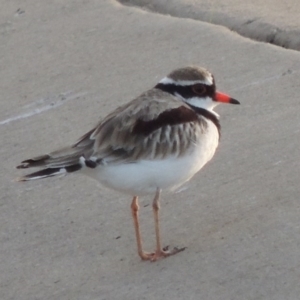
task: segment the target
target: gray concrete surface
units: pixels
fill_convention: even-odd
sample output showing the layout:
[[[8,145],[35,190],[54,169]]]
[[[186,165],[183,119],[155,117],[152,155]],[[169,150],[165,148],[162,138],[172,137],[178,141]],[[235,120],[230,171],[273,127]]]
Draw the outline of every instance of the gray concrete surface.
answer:
[[[136,5],[158,13],[167,14],[182,18],[190,18],[224,26],[246,37],[259,41],[263,41],[291,49],[300,51],[300,1],[288,0],[284,1],[278,0],[268,0],[264,1],[258,0],[247,1],[231,0],[222,1],[216,0],[171,0],[167,1],[155,0],[150,1],[146,0],[118,0],[122,3],[129,5]]]
[[[0,62],[1,108],[0,112],[1,160],[0,183],[1,187],[0,210],[0,299],[42,300],[143,299],[185,299],[240,300],[247,299],[298,300],[300,293],[300,231],[299,220],[300,210],[299,93],[300,52],[252,41],[222,27],[196,21],[149,13],[135,8],[123,6],[116,1],[63,1],[37,3],[31,0],[19,1],[5,1],[5,9],[0,10],[1,29]],[[130,198],[104,188],[90,179],[77,175],[25,183],[17,183],[12,180],[21,174],[14,168],[21,160],[73,142],[116,106],[129,100],[154,84],[171,69],[193,63],[207,67],[214,73],[219,90],[227,92],[242,102],[242,106],[218,106],[222,124],[222,140],[216,156],[180,193],[162,195],[162,232],[165,245],[187,246],[185,251],[173,257],[153,263],[141,262],[137,255],[130,210]],[[143,198],[141,220],[146,247],[150,250],[154,248],[154,232],[150,198]]]

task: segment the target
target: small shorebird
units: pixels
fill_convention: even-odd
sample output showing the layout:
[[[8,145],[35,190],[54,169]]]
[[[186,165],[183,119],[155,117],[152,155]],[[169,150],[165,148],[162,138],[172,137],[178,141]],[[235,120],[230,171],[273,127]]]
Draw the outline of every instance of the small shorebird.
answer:
[[[219,143],[220,133],[219,115],[213,110],[220,102],[226,103],[239,104],[239,102],[225,94],[216,91],[214,76],[204,68],[191,66],[175,70],[165,77],[153,88],[145,92],[130,102],[119,107],[102,120],[98,125],[84,135],[74,144],[54,152],[29,159],[23,161],[17,168],[21,169],[33,167],[42,167],[43,169],[19,178],[20,181],[24,181],[49,177],[66,173],[76,172],[88,175],[110,188],[133,196],[131,208],[135,231],[139,256],[144,260],[154,261],[160,258],[176,254],[185,248],[166,249],[161,247],[159,219],[159,202],[161,190],[173,190],[189,180],[212,158]],[[138,196],[149,194],[155,194],[153,205],[156,239],[156,250],[152,253],[143,251],[138,216],[139,207]]]

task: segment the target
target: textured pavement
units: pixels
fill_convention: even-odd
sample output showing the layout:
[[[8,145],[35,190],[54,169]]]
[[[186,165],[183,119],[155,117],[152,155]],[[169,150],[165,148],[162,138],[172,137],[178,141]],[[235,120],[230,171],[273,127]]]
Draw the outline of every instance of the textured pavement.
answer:
[[[87,300],[102,299],[174,299],[239,300],[247,299],[298,300],[300,293],[300,231],[299,220],[300,210],[299,93],[300,52],[264,43],[253,41],[223,27],[199,21],[146,12],[138,8],[124,6],[115,1],[63,1],[37,3],[31,0],[13,1],[6,2],[5,9],[0,11],[0,73],[1,97],[0,126],[1,146],[0,197],[0,299]],[[216,109],[221,116],[222,134],[221,143],[214,159],[177,194],[163,194],[161,221],[164,245],[188,247],[185,251],[173,257],[153,263],[141,262],[136,252],[135,238],[130,211],[130,198],[104,188],[88,178],[79,175],[22,183],[13,180],[22,173],[14,168],[21,160],[47,152],[73,142],[117,106],[130,100],[152,86],[172,69],[190,64],[196,64],[206,67],[214,73],[219,90],[230,94],[241,102],[240,106],[223,105]],[[154,227],[151,208],[151,197],[141,198],[142,232],[147,250],[154,249]]]
[[[284,47],[290,49],[300,50],[300,2],[295,0],[288,0],[284,1],[278,0],[267,0],[263,1],[259,0],[246,1],[232,0],[218,1],[220,0],[171,0],[167,1],[155,0],[120,0],[121,3],[139,6],[145,9],[182,18],[189,18],[215,24],[224,26],[246,37],[259,41],[263,41]]]

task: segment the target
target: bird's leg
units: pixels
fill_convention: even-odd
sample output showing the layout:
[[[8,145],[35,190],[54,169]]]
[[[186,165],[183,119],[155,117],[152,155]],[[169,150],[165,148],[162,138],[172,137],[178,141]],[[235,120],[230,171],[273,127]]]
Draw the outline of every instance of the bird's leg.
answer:
[[[140,231],[138,215],[139,207],[138,201],[138,197],[136,196],[134,196],[131,204],[132,218],[133,216],[134,225],[136,236],[137,243],[138,253],[142,260],[149,260],[153,258],[154,253],[148,253],[143,251],[142,247],[142,243]]]
[[[156,252],[160,251],[161,249],[160,232],[159,220],[159,216],[160,202],[159,203],[160,194],[161,190],[157,189],[157,191],[153,200],[153,204],[152,204],[154,216],[155,225],[156,243]]]
[[[160,232],[159,220],[159,216],[160,202],[159,204],[161,190],[157,189],[155,196],[153,200],[153,206],[152,204],[153,209],[155,225],[156,243],[156,250],[154,254],[151,258],[150,260],[152,261],[156,261],[157,259],[173,255],[184,250],[186,248],[174,248],[172,251],[168,250],[168,246],[162,249],[161,245]]]

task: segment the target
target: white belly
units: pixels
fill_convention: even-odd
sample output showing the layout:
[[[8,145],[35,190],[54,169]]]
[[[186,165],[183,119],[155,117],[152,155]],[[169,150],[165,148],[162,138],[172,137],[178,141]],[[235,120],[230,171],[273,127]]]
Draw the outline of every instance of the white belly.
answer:
[[[218,144],[218,132],[214,125],[210,123],[211,129],[210,134],[206,134],[201,137],[201,141],[193,146],[186,155],[179,157],[171,157],[160,160],[143,160],[133,163],[106,165],[100,165],[94,169],[84,168],[83,173],[99,181],[106,186],[115,190],[123,192],[132,195],[141,195],[153,193],[159,188],[163,190],[174,190],[194,176],[213,156]]]

